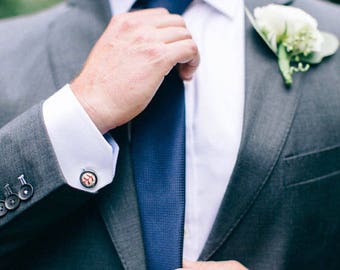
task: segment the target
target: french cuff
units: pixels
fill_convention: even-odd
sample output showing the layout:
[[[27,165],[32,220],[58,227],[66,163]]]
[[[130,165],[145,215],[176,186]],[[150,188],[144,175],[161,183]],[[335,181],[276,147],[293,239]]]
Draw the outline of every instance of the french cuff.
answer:
[[[80,190],[94,193],[105,186],[111,183],[115,174],[115,170],[119,151],[119,147],[112,137],[108,135],[103,136],[87,114],[74,95],[69,85],[67,84],[43,103],[43,114],[45,125],[62,172],[68,185]]]

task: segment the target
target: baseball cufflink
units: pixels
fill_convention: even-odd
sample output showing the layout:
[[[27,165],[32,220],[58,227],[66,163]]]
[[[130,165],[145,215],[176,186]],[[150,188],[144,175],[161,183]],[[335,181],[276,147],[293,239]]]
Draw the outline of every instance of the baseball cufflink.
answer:
[[[95,173],[95,172],[88,170],[83,170],[83,171],[80,175],[80,182],[83,187],[88,188],[92,188],[96,186],[98,179],[96,174]]]

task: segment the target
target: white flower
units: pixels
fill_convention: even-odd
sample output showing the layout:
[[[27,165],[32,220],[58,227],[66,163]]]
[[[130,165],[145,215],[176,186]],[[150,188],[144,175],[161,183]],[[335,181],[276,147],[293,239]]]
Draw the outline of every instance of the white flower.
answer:
[[[245,9],[248,19],[256,31],[277,57],[280,71],[283,77],[285,84],[289,87],[293,81],[293,74],[296,72],[306,72],[309,68],[311,64],[319,64],[324,58],[335,54],[339,46],[338,38],[333,34],[325,32],[320,32],[317,28],[317,21],[311,16],[302,10],[297,8],[286,6],[271,4],[263,7],[259,7],[254,10],[254,17],[247,8]]]
[[[254,10],[254,15],[256,23],[259,28],[273,48],[277,48],[278,44],[283,44],[286,48],[286,50],[294,55],[302,54],[306,56],[312,52],[319,52],[324,38],[317,28],[317,21],[311,16],[302,10],[294,7],[271,4],[264,7],[259,7]]]

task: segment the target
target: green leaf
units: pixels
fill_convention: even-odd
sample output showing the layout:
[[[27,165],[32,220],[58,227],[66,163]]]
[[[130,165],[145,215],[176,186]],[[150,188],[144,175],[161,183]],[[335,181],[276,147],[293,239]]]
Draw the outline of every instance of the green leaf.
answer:
[[[269,40],[268,41],[266,37],[257,25],[255,19],[251,13],[248,9],[249,8],[245,7],[245,12],[249,20],[253,27],[263,40],[267,45],[273,52],[276,56],[277,54],[277,48],[272,46],[272,45]]]
[[[306,56],[301,56],[300,59],[303,62],[312,64],[316,64],[320,63],[323,59],[324,58],[332,55],[335,54],[339,46],[339,42],[336,36],[330,33],[325,32],[321,32],[322,36],[323,36],[324,40],[321,46],[321,51],[312,53],[310,55]]]

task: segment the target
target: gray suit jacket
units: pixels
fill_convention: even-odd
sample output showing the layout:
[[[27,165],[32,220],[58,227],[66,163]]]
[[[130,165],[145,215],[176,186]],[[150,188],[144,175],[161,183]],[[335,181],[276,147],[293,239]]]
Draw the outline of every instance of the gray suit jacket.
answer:
[[[110,17],[108,3],[104,0],[71,0],[66,3],[37,15],[2,21],[0,25],[0,186],[10,184],[15,193],[21,186],[16,177],[23,173],[36,190],[32,199],[21,203],[17,209],[0,218],[0,269],[146,269],[141,232],[128,144],[124,132],[120,132],[118,139],[121,148],[116,176],[114,182],[96,195],[92,195],[72,189],[66,185],[44,126],[41,109],[41,101],[68,82],[79,72],[91,48],[104,29]],[[339,75],[340,57],[339,53],[304,74],[297,74],[292,89],[285,88],[274,57],[246,21],[246,92],[244,126],[241,145],[236,165],[216,221],[201,256],[200,260],[239,260],[251,269],[269,270],[274,269],[340,269],[340,79]],[[340,35],[339,21],[340,7],[314,0],[295,0],[294,5],[302,8],[317,18],[321,29]],[[246,0],[248,8],[269,4],[268,0]],[[0,200],[5,198],[0,192]]]

